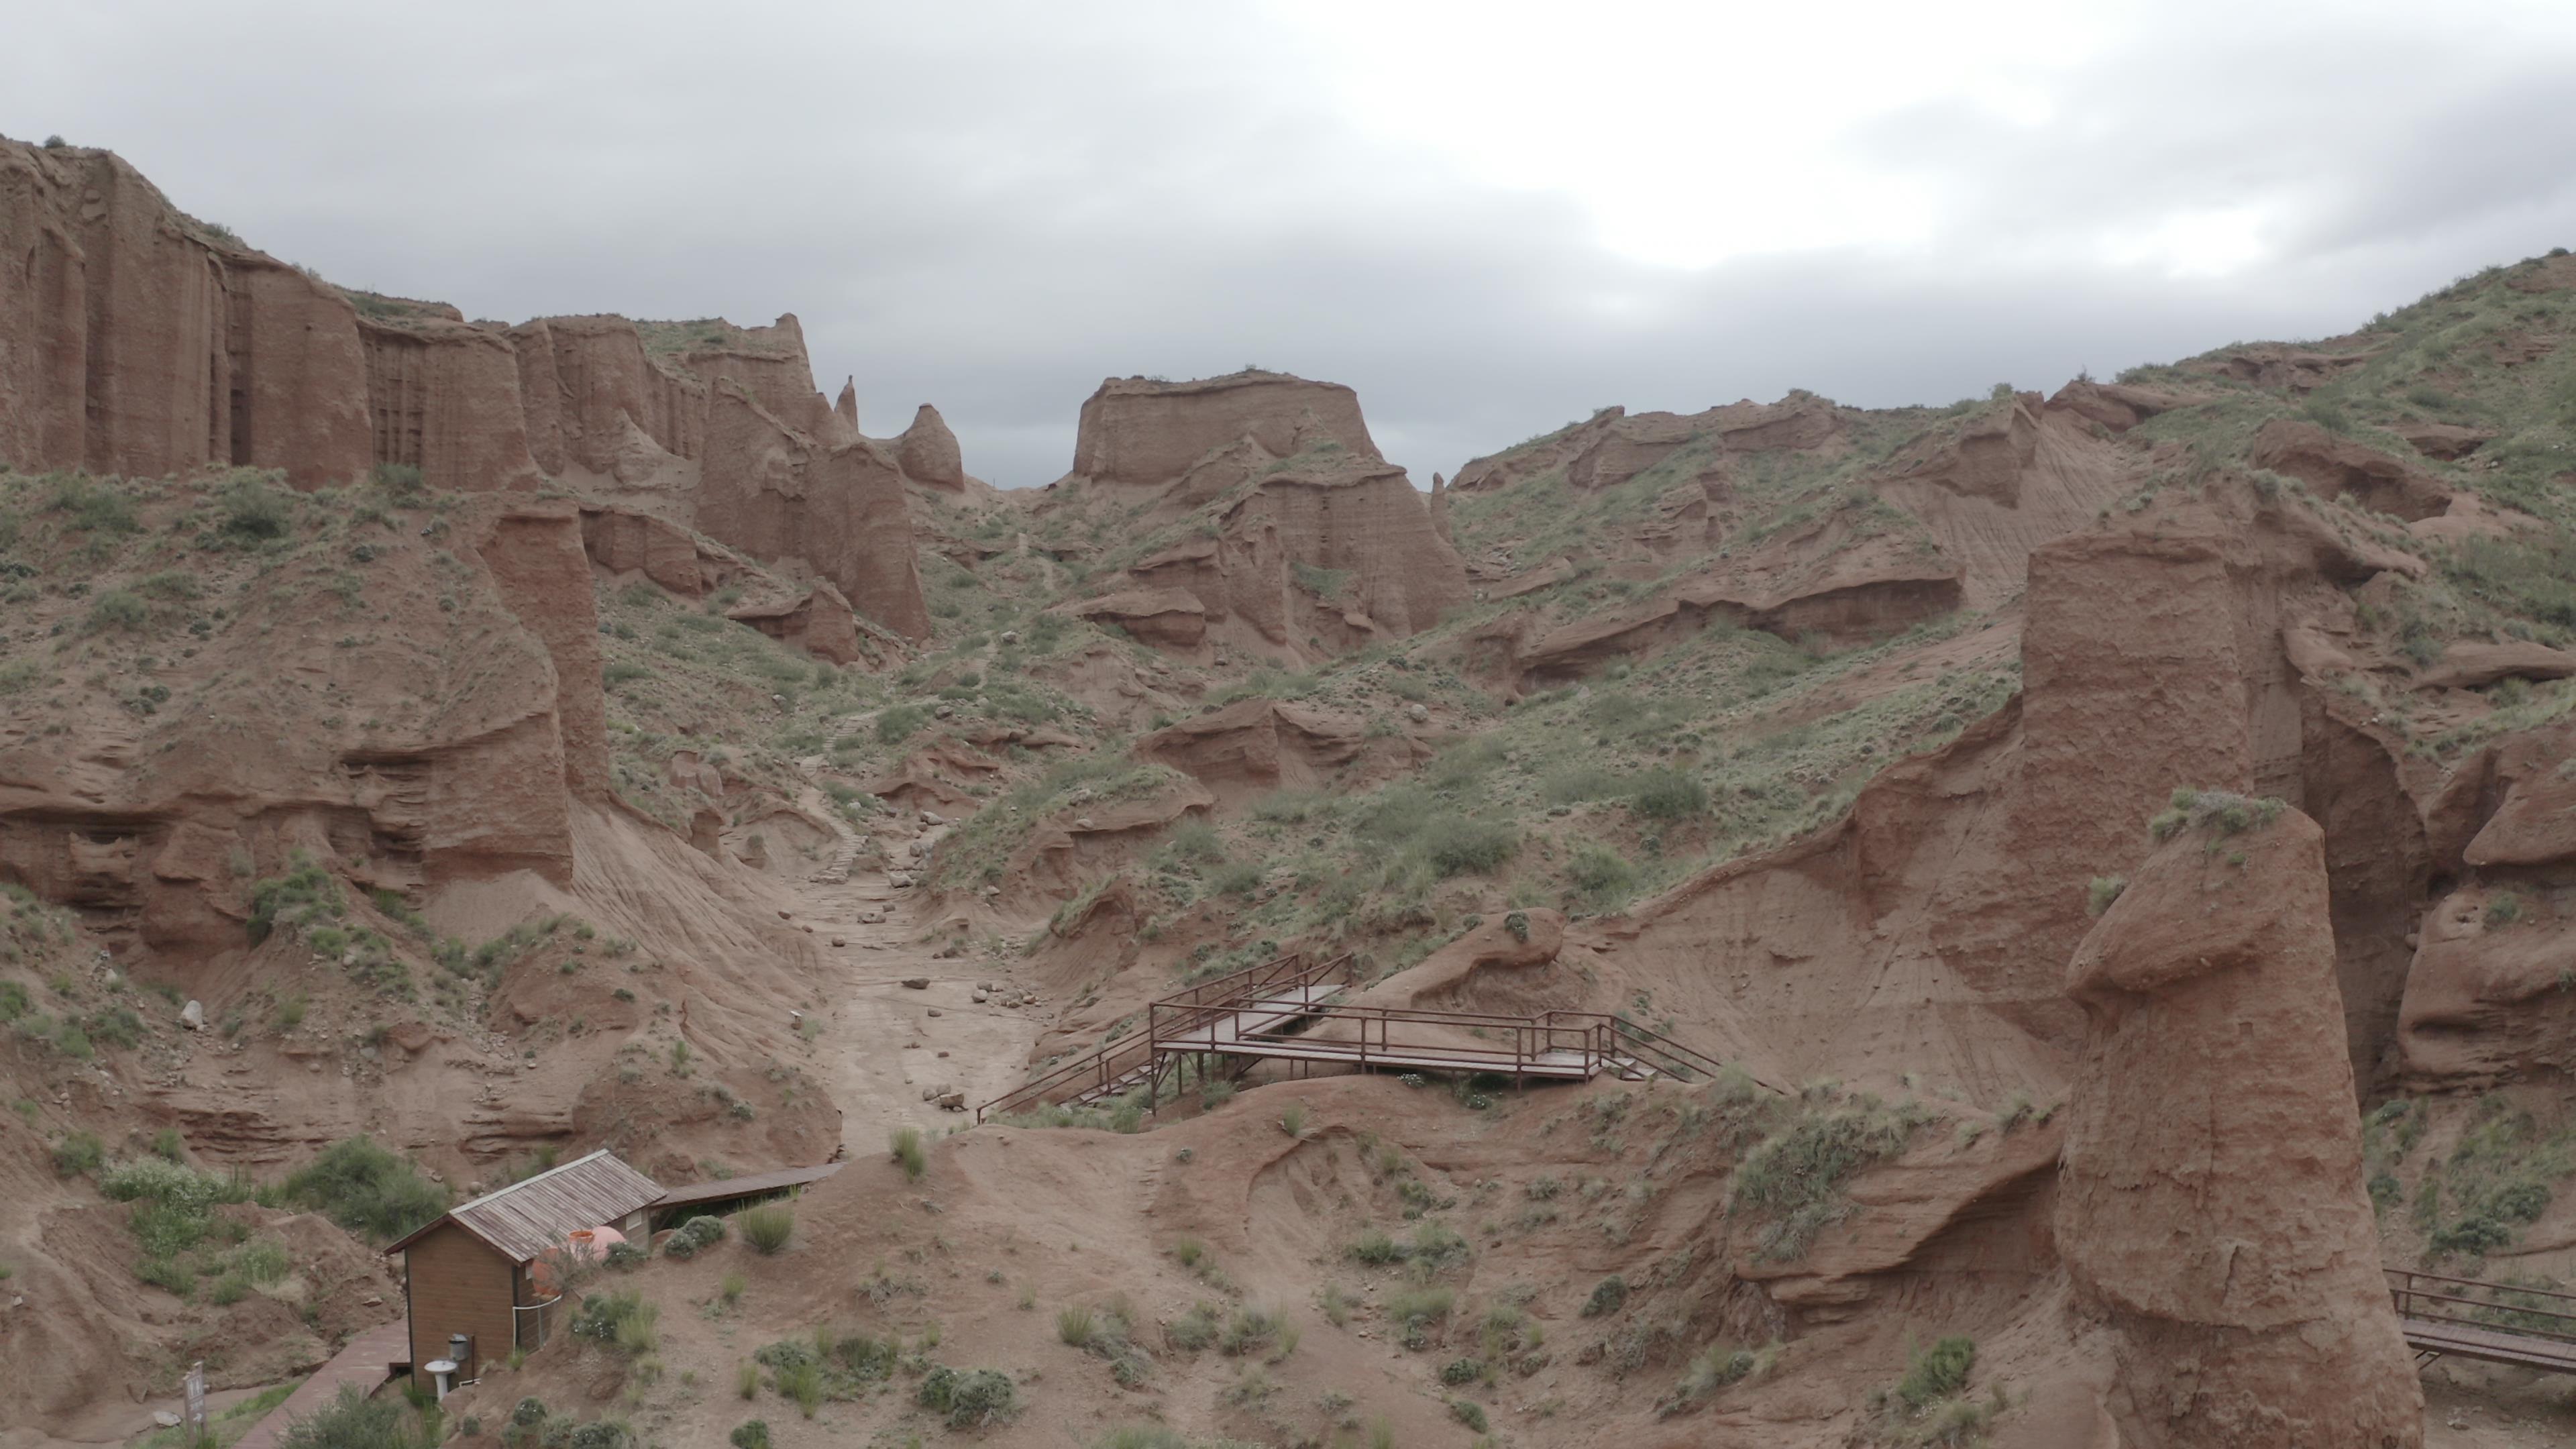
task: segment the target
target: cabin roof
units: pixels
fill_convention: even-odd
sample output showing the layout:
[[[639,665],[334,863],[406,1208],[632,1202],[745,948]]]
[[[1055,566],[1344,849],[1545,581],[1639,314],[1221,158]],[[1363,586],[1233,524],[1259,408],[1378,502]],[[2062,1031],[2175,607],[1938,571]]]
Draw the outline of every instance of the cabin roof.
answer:
[[[460,1205],[387,1247],[386,1253],[398,1252],[445,1223],[455,1223],[517,1263],[526,1263],[564,1242],[571,1231],[608,1225],[663,1198],[663,1188],[604,1148]]]

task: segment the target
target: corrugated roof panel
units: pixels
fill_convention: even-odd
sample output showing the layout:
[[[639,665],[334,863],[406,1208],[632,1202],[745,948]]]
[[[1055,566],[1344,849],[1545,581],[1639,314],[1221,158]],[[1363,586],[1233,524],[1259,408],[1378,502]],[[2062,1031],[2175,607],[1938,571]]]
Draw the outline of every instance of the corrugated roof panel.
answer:
[[[575,1230],[612,1225],[630,1213],[658,1201],[664,1195],[660,1185],[604,1149],[458,1206],[447,1216],[521,1263],[565,1242],[567,1234]]]

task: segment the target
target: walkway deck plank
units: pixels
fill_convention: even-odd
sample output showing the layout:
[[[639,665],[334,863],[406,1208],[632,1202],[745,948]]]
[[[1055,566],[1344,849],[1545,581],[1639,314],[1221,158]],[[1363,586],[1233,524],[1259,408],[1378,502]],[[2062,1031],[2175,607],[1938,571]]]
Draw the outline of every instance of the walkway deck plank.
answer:
[[[356,1384],[371,1394],[391,1377],[390,1365],[408,1362],[410,1353],[407,1321],[397,1320],[359,1334],[239,1440],[233,1449],[272,1449],[294,1420],[310,1416],[329,1403],[344,1384]]]
[[[2409,1347],[2417,1352],[2519,1365],[2554,1371],[2576,1373],[2576,1344],[2524,1336],[2500,1330],[2475,1328],[2464,1324],[2406,1317],[2401,1320],[2401,1330]]]

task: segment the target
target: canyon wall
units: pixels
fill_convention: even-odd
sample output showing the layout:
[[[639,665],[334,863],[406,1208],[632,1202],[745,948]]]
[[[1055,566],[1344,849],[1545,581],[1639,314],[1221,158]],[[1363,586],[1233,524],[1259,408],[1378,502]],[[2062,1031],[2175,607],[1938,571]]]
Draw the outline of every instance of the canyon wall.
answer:
[[[416,470],[430,488],[474,492],[535,489],[543,480],[651,491],[662,513],[769,562],[800,558],[870,618],[911,638],[928,632],[915,571],[906,485],[960,491],[968,479],[954,435],[927,405],[898,441],[874,446],[815,388],[800,323],[791,313],[764,327],[636,322],[612,316],[542,318],[510,328],[468,321],[448,305],[346,292],[190,218],[112,152],[0,141],[0,461],[21,469],[165,477],[212,465],[276,469],[304,490],[362,481],[379,464]],[[813,489],[772,487],[783,436]],[[730,388],[767,424],[752,426],[723,399]]]

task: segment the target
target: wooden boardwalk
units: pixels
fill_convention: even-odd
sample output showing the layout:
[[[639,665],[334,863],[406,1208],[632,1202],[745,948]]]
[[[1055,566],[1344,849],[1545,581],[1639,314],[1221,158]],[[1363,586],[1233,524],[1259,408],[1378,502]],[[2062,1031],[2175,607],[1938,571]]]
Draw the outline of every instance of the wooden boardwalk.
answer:
[[[1619,1016],[1560,1010],[1525,1016],[1341,1003],[1339,999],[1355,981],[1351,956],[1313,964],[1294,953],[1149,1003],[1144,1037],[1111,1042],[1049,1070],[1015,1091],[977,1108],[977,1117],[1098,1103],[1141,1091],[1158,1103],[1165,1072],[1193,1057],[1205,1064],[1231,1060],[1237,1075],[1264,1060],[1286,1061],[1293,1075],[1320,1064],[1340,1069],[1489,1074],[1514,1080],[1580,1081],[1607,1074],[1631,1081],[1666,1076],[1699,1080],[1723,1070],[1719,1063]]]
[[[410,1353],[407,1320],[397,1320],[360,1333],[239,1440],[233,1449],[272,1449],[293,1421],[313,1414],[334,1399],[343,1385],[355,1384],[370,1395],[392,1378],[392,1365],[409,1363]]]
[[[2457,1357],[2576,1375],[2576,1294],[2533,1287],[2391,1269],[2385,1270],[2404,1339],[2421,1364],[2443,1357]]]

